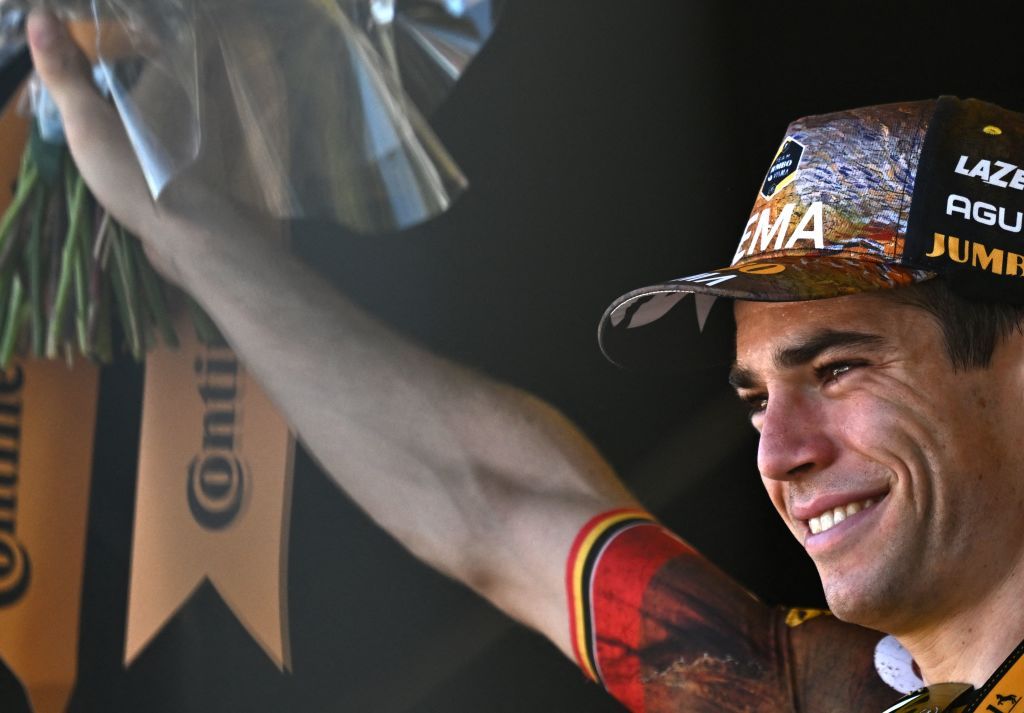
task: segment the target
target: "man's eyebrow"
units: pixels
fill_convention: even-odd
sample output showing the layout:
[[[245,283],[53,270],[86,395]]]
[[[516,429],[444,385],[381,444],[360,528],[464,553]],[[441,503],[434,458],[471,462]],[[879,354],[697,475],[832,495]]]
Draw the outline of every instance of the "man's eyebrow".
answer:
[[[747,368],[734,364],[730,370],[728,381],[731,386],[736,390],[745,389],[751,389],[755,388],[758,382],[753,372]]]
[[[779,349],[774,356],[774,361],[777,366],[784,368],[790,368],[803,365],[812,361],[822,353],[836,347],[862,346],[873,347],[879,347],[885,344],[886,340],[877,334],[853,331],[842,331],[827,329],[814,333],[796,344]]]
[[[812,361],[825,351],[837,347],[859,346],[880,347],[886,343],[885,339],[879,335],[862,332],[825,329],[814,333],[794,344],[777,350],[773,360],[776,366],[782,368],[791,368],[803,365]],[[728,378],[729,384],[735,389],[754,389],[759,385],[760,381],[754,371],[738,364],[733,364]]]

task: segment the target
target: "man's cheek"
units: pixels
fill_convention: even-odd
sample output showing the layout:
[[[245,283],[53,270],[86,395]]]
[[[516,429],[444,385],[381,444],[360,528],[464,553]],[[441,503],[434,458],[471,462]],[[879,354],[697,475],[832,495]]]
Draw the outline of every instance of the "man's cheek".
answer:
[[[887,451],[898,441],[904,432],[920,430],[921,434],[925,433],[925,424],[914,425],[917,420],[912,410],[903,402],[893,399],[863,398],[852,398],[845,403],[843,410],[835,412],[828,426],[844,449],[850,449],[867,454]]]

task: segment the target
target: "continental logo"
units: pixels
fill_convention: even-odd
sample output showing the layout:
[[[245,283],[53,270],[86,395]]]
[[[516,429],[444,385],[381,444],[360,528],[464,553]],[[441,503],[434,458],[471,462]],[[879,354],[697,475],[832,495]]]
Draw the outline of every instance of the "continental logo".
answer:
[[[292,474],[293,440],[287,425],[264,392],[226,345],[200,344],[183,310],[176,324],[182,337],[180,349],[156,348],[147,356],[123,663],[129,668],[192,598],[201,584],[208,581],[227,607],[280,670],[290,669],[287,570]]]
[[[229,348],[213,346],[196,358],[194,366],[198,393],[204,405],[201,452],[193,458],[189,465],[187,494],[190,511],[198,524],[207,530],[223,530],[233,523],[241,510],[246,492],[246,475],[236,452],[236,436],[239,363]]]
[[[0,372],[0,608],[12,606],[20,601],[28,589],[31,578],[31,562],[26,548],[18,541],[16,533],[21,432],[21,396],[24,384],[24,374],[21,367],[15,367],[10,373]]]
[[[24,689],[27,706],[14,705],[14,710],[38,713],[66,713],[78,673],[83,577],[93,457],[99,369],[84,359],[70,366],[60,361],[29,359],[0,370],[0,655],[9,671],[0,684],[0,712],[11,713],[4,687],[10,683]],[[171,481],[180,491],[180,477]]]
[[[933,236],[933,247],[925,256],[932,259],[942,259],[956,264],[965,265],[1000,276],[1024,276],[1024,254],[996,248],[990,248],[982,243],[936,232]]]
[[[810,247],[809,243],[819,249],[824,247],[823,212],[823,204],[819,201],[811,204],[797,220],[794,214],[799,203],[789,203],[783,207],[773,222],[771,215],[771,208],[767,207],[751,216],[747,223],[731,264],[734,265],[742,259],[762,252],[801,247]]]

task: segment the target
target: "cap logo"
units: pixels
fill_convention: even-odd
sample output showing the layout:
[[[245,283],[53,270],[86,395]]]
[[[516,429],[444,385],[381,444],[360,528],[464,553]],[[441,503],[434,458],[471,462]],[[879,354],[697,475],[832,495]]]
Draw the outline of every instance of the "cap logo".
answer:
[[[1017,190],[1024,190],[1024,169],[1021,169],[1015,164],[997,160],[981,159],[969,166],[972,160],[966,155],[961,155],[955,169],[955,173],[973,178],[977,178],[991,185],[1001,188],[1011,188]]]
[[[981,201],[972,202],[969,198],[955,194],[950,194],[947,199],[946,215],[958,215],[967,220],[987,226],[994,226],[998,224],[999,228],[1010,233],[1020,233],[1024,225],[1024,212],[1008,210],[1003,207]],[[1012,223],[1007,216],[1014,214],[1015,218]]]
[[[737,276],[734,274],[724,275],[720,272],[710,272],[683,278],[680,278],[673,281],[680,282],[687,282],[701,284],[705,284],[709,286],[714,286],[732,280]]]
[[[943,258],[954,263],[968,264],[974,269],[1000,276],[1024,276],[1024,254],[987,246],[983,243],[960,238],[956,236],[936,232],[933,236],[932,250],[924,255],[928,258],[933,259]]]
[[[939,137],[932,146],[928,174],[918,182],[923,194],[915,200],[917,214],[913,229],[908,234],[904,257],[905,263],[940,273],[962,294],[1024,305],[1024,178],[1024,123],[1021,116],[981,102],[967,101],[951,107],[938,119]]]
[[[804,145],[788,136],[780,147],[768,171],[760,192],[765,198],[770,199],[780,190],[793,180],[798,169],[804,152]]]
[[[801,241],[810,241],[816,249],[824,249],[823,205],[819,200],[807,207],[792,233],[788,232],[792,226],[794,210],[799,204],[791,203],[784,206],[773,223],[771,206],[765,207],[762,211],[751,216],[746,225],[732,263],[734,265],[745,257],[771,250],[775,251],[783,249],[802,248],[811,247],[805,244],[797,245]]]
[[[774,275],[782,273],[786,270],[786,266],[781,264],[773,263],[752,263],[736,268],[740,273],[755,275]]]

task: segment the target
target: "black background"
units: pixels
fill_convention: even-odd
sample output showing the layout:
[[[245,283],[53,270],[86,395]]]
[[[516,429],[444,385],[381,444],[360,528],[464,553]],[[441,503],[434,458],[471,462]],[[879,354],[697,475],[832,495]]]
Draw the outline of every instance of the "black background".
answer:
[[[584,0],[509,0],[498,32],[434,121],[473,186],[446,217],[402,235],[365,239],[322,224],[299,225],[299,250],[361,303],[414,338],[498,377],[537,392],[575,419],[657,514],[768,603],[820,604],[814,572],[774,516],[753,466],[755,436],[724,386],[728,340],[689,340],[702,359],[682,356],[676,368],[625,373],[604,361],[595,343],[596,322],[611,299],[639,285],[711,269],[728,263],[759,185],[791,118],[861,105],[950,94],[980,98],[1024,110],[1022,32],[1005,3],[756,3]],[[126,672],[122,662],[142,369],[123,361],[103,373],[86,570],[79,682],[70,709],[78,713],[137,711],[179,713],[369,711],[374,713],[620,711],[542,639],[520,628],[460,587],[422,567],[371,524],[303,454],[297,461],[290,547],[289,596],[293,673],[280,674],[208,585],[203,588]]]

